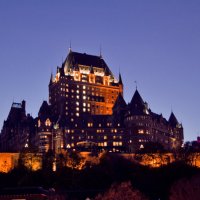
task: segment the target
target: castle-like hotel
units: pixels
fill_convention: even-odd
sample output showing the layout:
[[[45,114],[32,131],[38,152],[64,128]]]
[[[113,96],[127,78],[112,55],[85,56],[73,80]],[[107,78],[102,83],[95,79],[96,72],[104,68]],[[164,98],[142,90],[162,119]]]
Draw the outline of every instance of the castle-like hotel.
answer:
[[[111,152],[136,152],[144,147],[148,143],[160,143],[166,151],[171,151],[179,149],[183,143],[183,128],[176,118],[173,111],[168,120],[161,115],[152,112],[148,105],[141,97],[137,89],[133,95],[131,102],[127,104],[123,97],[123,83],[120,73],[118,79],[116,79],[104,60],[101,55],[99,56],[90,55],[83,53],[74,52],[70,49],[69,53],[62,66],[58,67],[55,76],[51,75],[49,85],[49,102],[44,101],[41,106],[38,113],[38,117],[34,118],[29,114],[26,114],[26,102],[16,103],[12,104],[7,120],[4,121],[0,136],[0,148],[1,152],[19,152],[25,148],[35,148],[42,153],[52,150],[56,153],[60,153],[63,149],[85,151],[95,151],[97,152],[105,150]]]

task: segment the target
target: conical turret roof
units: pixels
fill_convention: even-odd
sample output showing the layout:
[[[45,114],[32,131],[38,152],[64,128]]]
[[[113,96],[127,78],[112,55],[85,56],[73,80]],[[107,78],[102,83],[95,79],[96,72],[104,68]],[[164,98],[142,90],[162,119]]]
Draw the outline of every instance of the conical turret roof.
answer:
[[[51,116],[51,111],[50,107],[47,102],[48,101],[43,101],[43,102],[39,110],[38,114],[39,118],[50,118]]]
[[[171,126],[176,127],[179,123],[173,112],[171,112],[171,114],[168,121],[169,121],[170,125],[173,125]]]
[[[146,110],[145,104],[137,89],[136,90],[129,105],[130,109],[132,114],[137,115],[141,115],[146,114],[145,110]]]
[[[113,109],[118,108],[123,108],[121,109],[127,108],[127,105],[121,93],[120,92],[117,98],[113,107]]]

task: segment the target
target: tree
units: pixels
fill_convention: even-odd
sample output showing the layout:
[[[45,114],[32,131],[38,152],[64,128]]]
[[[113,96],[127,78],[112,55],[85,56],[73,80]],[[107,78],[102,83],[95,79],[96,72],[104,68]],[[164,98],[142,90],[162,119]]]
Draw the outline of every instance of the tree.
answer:
[[[200,194],[200,174],[198,174],[189,179],[190,178],[185,178],[181,179],[173,184],[170,191],[170,200],[199,200]]]
[[[117,199],[122,200],[132,200],[130,199],[137,200],[147,200],[147,199],[139,190],[133,189],[130,182],[124,182],[120,184],[113,184],[109,190],[104,194],[103,195],[99,194],[95,199],[96,200],[113,200]]]
[[[68,154],[67,163],[67,167],[69,167],[73,169],[80,169],[78,170],[82,169],[83,165],[85,164],[84,161],[84,160],[78,152],[74,151],[73,151]]]
[[[51,173],[53,170],[53,164],[55,160],[55,158],[54,154],[52,150],[49,150],[49,151],[45,153],[43,157],[42,168],[44,170],[47,172]]]

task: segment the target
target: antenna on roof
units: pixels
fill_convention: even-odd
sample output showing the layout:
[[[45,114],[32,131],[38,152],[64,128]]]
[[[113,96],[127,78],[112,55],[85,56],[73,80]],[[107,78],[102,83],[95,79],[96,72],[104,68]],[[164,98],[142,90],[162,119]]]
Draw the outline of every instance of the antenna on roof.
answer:
[[[71,39],[70,41],[69,52],[72,52],[71,43]]]
[[[102,58],[102,48],[100,43],[100,58]]]
[[[137,81],[135,80],[134,82],[136,86],[136,91],[137,89]]]

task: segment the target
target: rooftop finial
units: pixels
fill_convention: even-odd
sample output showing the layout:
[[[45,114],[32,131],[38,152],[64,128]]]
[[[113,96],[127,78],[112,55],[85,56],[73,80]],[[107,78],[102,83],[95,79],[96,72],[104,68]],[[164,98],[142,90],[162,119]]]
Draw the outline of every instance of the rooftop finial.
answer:
[[[71,43],[71,39],[70,41],[69,52],[72,52]]]
[[[134,82],[136,86],[136,91],[137,89],[137,81],[135,80]]]

